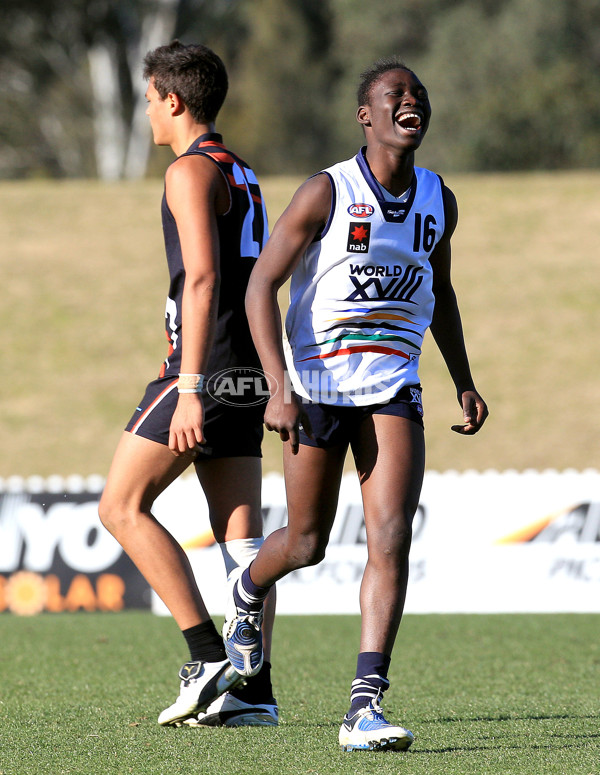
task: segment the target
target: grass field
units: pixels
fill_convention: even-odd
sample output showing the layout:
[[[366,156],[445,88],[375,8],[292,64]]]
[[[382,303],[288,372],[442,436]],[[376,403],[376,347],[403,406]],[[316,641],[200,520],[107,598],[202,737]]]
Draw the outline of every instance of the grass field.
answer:
[[[0,391],[0,475],[106,474],[118,436],[165,355],[163,315],[167,281],[159,214],[162,180],[107,185],[94,182],[0,182],[0,235],[3,294],[0,316],[4,377]],[[422,362],[429,470],[460,469],[597,468],[600,430],[600,361],[598,354],[600,279],[596,257],[600,234],[600,172],[523,175],[456,176],[445,180],[456,192],[462,214],[454,241],[454,278],[461,305],[468,346],[478,386],[490,405],[491,415],[484,432],[469,440],[452,433],[448,426],[462,419],[451,383],[431,338],[427,339]],[[272,224],[285,205],[299,180],[266,178],[263,185]],[[265,470],[280,470],[280,442],[271,435],[265,442]]]
[[[116,614],[60,614],[30,618],[3,617],[0,662],[0,775],[173,775],[239,773],[250,775],[349,775],[357,773],[423,775],[597,775],[600,771],[600,711],[597,700],[600,675],[599,616],[585,615],[409,616],[404,620],[390,675],[392,683],[384,704],[391,720],[403,722],[415,732],[417,738],[409,753],[341,753],[336,740],[354,671],[359,625],[358,617],[280,617],[275,626],[273,679],[281,711],[281,725],[276,729],[162,729],[155,723],[158,712],[175,698],[178,666],[185,658],[183,642],[172,620],[136,612]]]

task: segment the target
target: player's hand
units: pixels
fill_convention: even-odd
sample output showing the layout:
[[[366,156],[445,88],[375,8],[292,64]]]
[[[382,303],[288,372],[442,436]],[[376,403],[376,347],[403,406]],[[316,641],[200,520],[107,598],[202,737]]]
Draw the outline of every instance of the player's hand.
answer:
[[[463,411],[464,424],[451,426],[452,430],[463,435],[472,435],[478,432],[481,428],[489,414],[488,408],[485,402],[479,394],[474,390],[466,390],[459,397],[459,403],[461,403]]]
[[[312,437],[312,431],[309,418],[304,411],[298,397],[293,393],[289,394],[291,400],[285,400],[284,393],[280,391],[270,399],[266,407],[264,421],[267,430],[278,432],[282,442],[289,443],[292,454],[297,454],[299,447],[299,429],[301,424],[306,434]]]
[[[181,394],[171,421],[169,436],[169,448],[175,456],[191,455],[195,457],[201,444],[205,443],[203,428],[204,414],[202,400],[200,394]]]

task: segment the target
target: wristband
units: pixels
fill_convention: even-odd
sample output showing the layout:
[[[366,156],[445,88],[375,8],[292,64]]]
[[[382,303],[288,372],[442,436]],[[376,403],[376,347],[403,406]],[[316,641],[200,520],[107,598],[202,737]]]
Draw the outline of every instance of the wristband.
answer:
[[[177,384],[178,393],[201,393],[204,385],[204,375],[200,374],[181,374],[180,372]]]

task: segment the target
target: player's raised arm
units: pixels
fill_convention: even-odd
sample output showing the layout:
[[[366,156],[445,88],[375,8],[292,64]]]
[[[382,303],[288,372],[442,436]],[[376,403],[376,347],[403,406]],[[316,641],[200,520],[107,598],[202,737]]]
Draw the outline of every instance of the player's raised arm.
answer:
[[[311,431],[307,419],[303,415],[301,406],[292,394],[291,403],[285,399],[289,392],[286,388],[287,376],[282,341],[281,317],[277,297],[278,290],[289,277],[301,259],[307,247],[327,222],[331,206],[331,184],[327,175],[319,174],[307,180],[298,190],[287,208],[279,219],[251,274],[246,297],[246,310],[254,342],[269,383],[271,398],[265,410],[265,425],[267,429],[277,431],[283,442],[290,440],[292,452],[298,452],[298,424],[303,421],[306,430]]]
[[[451,279],[451,238],[458,222],[458,209],[456,199],[451,190],[444,186],[445,233],[433,252],[430,260],[433,270],[433,289],[435,297],[435,307],[430,329],[456,387],[458,400],[463,412],[464,424],[451,426],[453,431],[466,435],[472,435],[480,429],[488,415],[487,405],[476,390],[472,376],[465,344],[460,313],[456,296]]]

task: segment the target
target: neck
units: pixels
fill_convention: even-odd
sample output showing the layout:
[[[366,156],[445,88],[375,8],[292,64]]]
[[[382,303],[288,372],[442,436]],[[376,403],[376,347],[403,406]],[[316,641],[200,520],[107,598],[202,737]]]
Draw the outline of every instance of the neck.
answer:
[[[215,122],[205,123],[188,122],[177,129],[178,130],[171,144],[172,149],[176,156],[179,156],[187,151],[187,150],[198,136],[208,133],[216,133]]]
[[[366,157],[373,174],[380,184],[386,188],[393,196],[399,196],[409,188],[412,182],[414,171],[414,152],[400,155],[386,150],[380,147],[375,149],[367,145]]]

